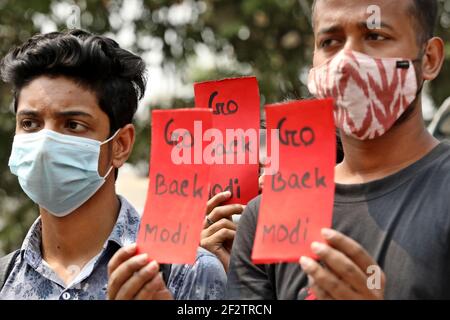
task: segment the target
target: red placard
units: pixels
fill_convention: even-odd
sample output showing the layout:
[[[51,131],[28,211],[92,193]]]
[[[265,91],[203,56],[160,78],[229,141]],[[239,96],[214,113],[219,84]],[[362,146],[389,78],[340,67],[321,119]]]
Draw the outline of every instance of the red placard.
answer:
[[[331,227],[335,185],[334,180],[334,172],[336,157],[336,139],[332,99],[316,100],[296,101],[283,104],[266,106],[267,130],[278,129],[279,153],[279,170],[276,174],[265,177],[263,192],[252,256],[253,262],[257,264],[288,262],[298,262],[299,258],[304,255],[315,257],[310,248],[311,243],[315,241],[323,241],[320,232],[322,228]]]
[[[212,126],[212,114],[211,110],[189,109],[180,110],[152,111],[152,147],[149,178],[149,186],[145,208],[138,236],[138,253],[148,253],[150,258],[162,263],[194,264],[199,243],[208,198],[210,166],[195,161],[204,148],[203,133]]]
[[[210,151],[211,157],[216,159],[211,169],[211,184],[210,197],[223,191],[230,191],[232,196],[227,203],[236,203],[245,204],[258,195],[259,157],[260,102],[258,84],[255,77],[248,77],[199,83],[194,85],[195,97],[195,104],[197,108],[208,108],[213,110],[213,128],[220,130],[222,141],[215,136],[210,139],[212,145],[205,151]],[[245,160],[239,162],[239,158]],[[235,130],[233,135],[231,130]],[[227,129],[229,134],[227,138]]]

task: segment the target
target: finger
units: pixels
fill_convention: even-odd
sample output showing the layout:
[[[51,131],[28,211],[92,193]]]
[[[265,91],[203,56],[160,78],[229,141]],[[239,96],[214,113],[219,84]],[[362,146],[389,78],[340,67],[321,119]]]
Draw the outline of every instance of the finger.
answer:
[[[158,298],[169,298],[167,294],[160,293],[160,291],[164,291],[168,290],[161,274],[162,273],[158,273],[151,281],[144,285],[137,295],[136,294],[135,300],[152,300]],[[170,297],[172,297],[170,293],[169,291]]]
[[[162,290],[155,293],[154,298],[154,300],[174,300],[174,299],[169,289],[166,288]]]
[[[309,293],[313,295],[314,296],[310,298],[314,298],[318,300],[332,300],[332,297],[325,291],[321,288],[315,284],[314,279],[310,276],[308,274],[308,283]]]
[[[108,264],[108,277],[111,277],[110,276],[115,269],[124,262],[129,259],[136,253],[137,246],[134,242],[134,244],[129,245],[122,248],[117,251],[111,259]]]
[[[221,229],[213,235],[209,237],[205,238],[202,239],[200,243],[201,246],[209,251],[214,253],[217,248],[225,247],[223,245],[225,241],[233,241],[237,232],[234,230],[225,229]]]
[[[357,299],[358,295],[351,288],[346,285],[332,273],[321,266],[315,261],[313,259],[303,256],[300,260],[301,266],[304,272],[313,278],[314,284],[319,287],[323,290],[334,299],[343,300],[348,300]]]
[[[373,259],[361,245],[352,239],[335,230],[329,229],[322,229],[322,235],[331,247],[336,249],[344,254],[349,257],[365,274],[369,266],[377,265],[376,261]]]
[[[318,301],[319,300],[333,300],[333,298],[325,291],[318,286],[316,285],[315,285],[310,288],[312,292]]]
[[[210,237],[212,235],[222,229],[225,229],[236,230],[237,228],[236,224],[231,221],[227,219],[224,218],[210,226],[202,232],[202,238]]]
[[[108,295],[109,299],[115,299],[117,293],[125,282],[137,271],[139,270],[148,263],[148,254],[140,254],[142,255],[135,256],[127,260],[117,267],[115,271],[113,271],[109,279],[108,286]]]
[[[211,236],[207,238],[203,238],[200,243],[200,246],[205,249],[216,255],[224,267],[225,271],[228,272],[230,256],[231,246],[226,246],[224,242],[233,242],[236,234],[236,230],[222,229],[217,232]]]
[[[225,270],[225,272],[228,272],[230,257],[230,252],[227,251],[223,246],[219,246],[215,243],[205,243],[201,244],[201,247],[209,251],[215,255],[219,260],[222,264]]]
[[[215,245],[219,244],[221,247],[225,241],[234,240],[237,231],[233,230],[225,229],[221,229],[209,238],[205,239],[206,241]]]
[[[229,254],[227,249],[225,248],[224,243],[224,242],[229,241],[233,241],[235,237],[236,233],[236,231],[227,229],[221,229],[213,235],[207,238],[203,238],[200,243],[200,246],[205,249],[206,249],[211,252],[217,254],[219,249],[223,249],[224,250]]]
[[[240,204],[231,204],[229,205],[221,206],[214,208],[208,216],[209,220],[210,220],[214,223],[224,218],[231,220],[231,217],[236,214],[241,214],[245,208],[246,207]],[[209,225],[210,224],[205,225],[208,227]],[[208,223],[207,221],[204,222]]]
[[[156,261],[152,261],[151,263],[145,266],[138,271],[134,273],[134,275],[127,281],[123,285],[119,290],[116,296],[115,300],[130,300],[134,298],[145,284],[149,282],[158,274],[159,270],[159,266]]]
[[[222,203],[227,200],[231,197],[231,192],[229,191],[225,191],[227,192],[222,192],[217,194],[209,200],[208,200],[207,204],[207,208],[206,215],[210,215],[208,214],[216,207]]]
[[[367,293],[368,291],[366,274],[349,258],[341,252],[323,243],[313,242],[311,245],[311,250],[318,256],[320,261],[326,264],[326,265],[336,276],[344,281],[348,285],[349,285],[357,291],[363,293]]]
[[[309,287],[311,291],[317,300],[333,300],[331,296],[324,290],[315,284],[313,278],[310,276],[307,277],[310,278],[309,283]]]

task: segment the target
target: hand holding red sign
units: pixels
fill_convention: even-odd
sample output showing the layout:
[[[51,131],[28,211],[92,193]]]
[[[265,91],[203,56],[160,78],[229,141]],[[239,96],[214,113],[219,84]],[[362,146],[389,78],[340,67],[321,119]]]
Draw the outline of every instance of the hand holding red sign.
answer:
[[[156,111],[152,112],[152,147],[149,178],[149,186],[146,204],[138,236],[138,253],[148,253],[150,259],[163,263],[194,263],[198,246],[208,199],[209,177],[210,166],[195,162],[195,154],[202,151],[204,147],[202,137],[205,131],[211,128],[212,120],[211,110],[191,109],[181,110]],[[201,135],[194,135],[194,127],[200,128]]]
[[[245,204],[258,195],[259,153],[260,103],[258,85],[255,77],[229,79],[194,84],[196,108],[210,108],[213,112],[213,127],[220,130],[223,140],[215,136],[212,140],[212,147],[205,151],[211,151],[216,161],[211,169],[211,188],[210,197],[224,191],[230,191],[233,195],[227,203],[236,203]],[[235,130],[236,135],[228,135],[227,130]],[[243,163],[239,163],[239,159],[245,159]]]
[[[332,99],[325,100],[298,101],[266,107],[267,123],[267,130],[279,129],[279,172],[265,178],[262,198],[252,257],[253,262],[258,264],[263,263],[297,262],[302,255],[314,256],[310,249],[310,244],[314,241],[321,241],[322,237],[320,233],[322,228],[331,227],[334,196],[334,171],[336,156],[336,142]]]

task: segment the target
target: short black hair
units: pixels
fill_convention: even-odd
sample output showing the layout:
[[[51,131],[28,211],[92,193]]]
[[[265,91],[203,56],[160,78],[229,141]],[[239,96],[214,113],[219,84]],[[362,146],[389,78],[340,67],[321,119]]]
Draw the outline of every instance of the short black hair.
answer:
[[[144,61],[139,57],[128,51],[123,49],[113,40],[104,36],[94,35],[84,30],[74,29],[69,31],[47,33],[35,35],[21,45],[11,50],[2,60],[0,64],[0,72],[2,80],[12,86],[14,97],[14,107],[16,111],[20,92],[22,88],[39,76],[64,76],[74,80],[78,85],[95,93],[100,107],[108,116],[110,121],[110,135],[127,124],[131,123],[138,106],[138,102],[144,95],[146,84],[146,69]]]
[[[438,15],[438,0],[410,0],[411,2],[410,11],[413,17],[415,18],[417,26],[418,41],[421,44],[425,42],[434,36],[435,28],[437,23]],[[314,0],[312,6],[312,16],[314,20],[314,13],[316,5],[318,0]]]
[[[412,0],[411,11],[416,20],[418,32],[419,42],[423,43],[427,41],[434,36],[435,30],[437,24],[438,14],[438,4],[437,0]]]

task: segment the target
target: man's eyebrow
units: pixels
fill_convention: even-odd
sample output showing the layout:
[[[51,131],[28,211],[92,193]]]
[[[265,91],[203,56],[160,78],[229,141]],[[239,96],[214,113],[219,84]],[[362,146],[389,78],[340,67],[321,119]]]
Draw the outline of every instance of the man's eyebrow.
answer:
[[[320,29],[318,32],[318,35],[327,34],[335,33],[341,31],[342,31],[343,28],[341,26],[337,25],[332,25],[332,26]]]
[[[337,25],[332,25],[332,26],[324,28],[320,30],[319,29],[318,35],[326,34],[330,34],[342,31],[343,28],[341,26]],[[382,21],[381,23],[380,21],[380,28],[384,28],[389,29],[393,31],[396,29],[391,25],[387,23]],[[363,22],[359,22],[358,25],[360,29],[371,29],[369,28],[368,27],[368,22],[366,21],[361,21]]]
[[[86,112],[80,111],[61,111],[59,112],[55,112],[56,116],[61,117],[74,117],[78,116],[85,117],[94,118],[92,115]]]
[[[39,112],[31,110],[22,110],[17,113],[17,116],[22,116],[37,117],[39,116]]]
[[[395,28],[391,25],[385,22],[381,21],[380,24],[380,28],[384,28],[389,29],[393,31],[395,31]],[[374,28],[369,28],[367,20],[363,22],[359,22],[358,24],[361,29],[366,29],[375,30],[379,28],[372,29]]]

